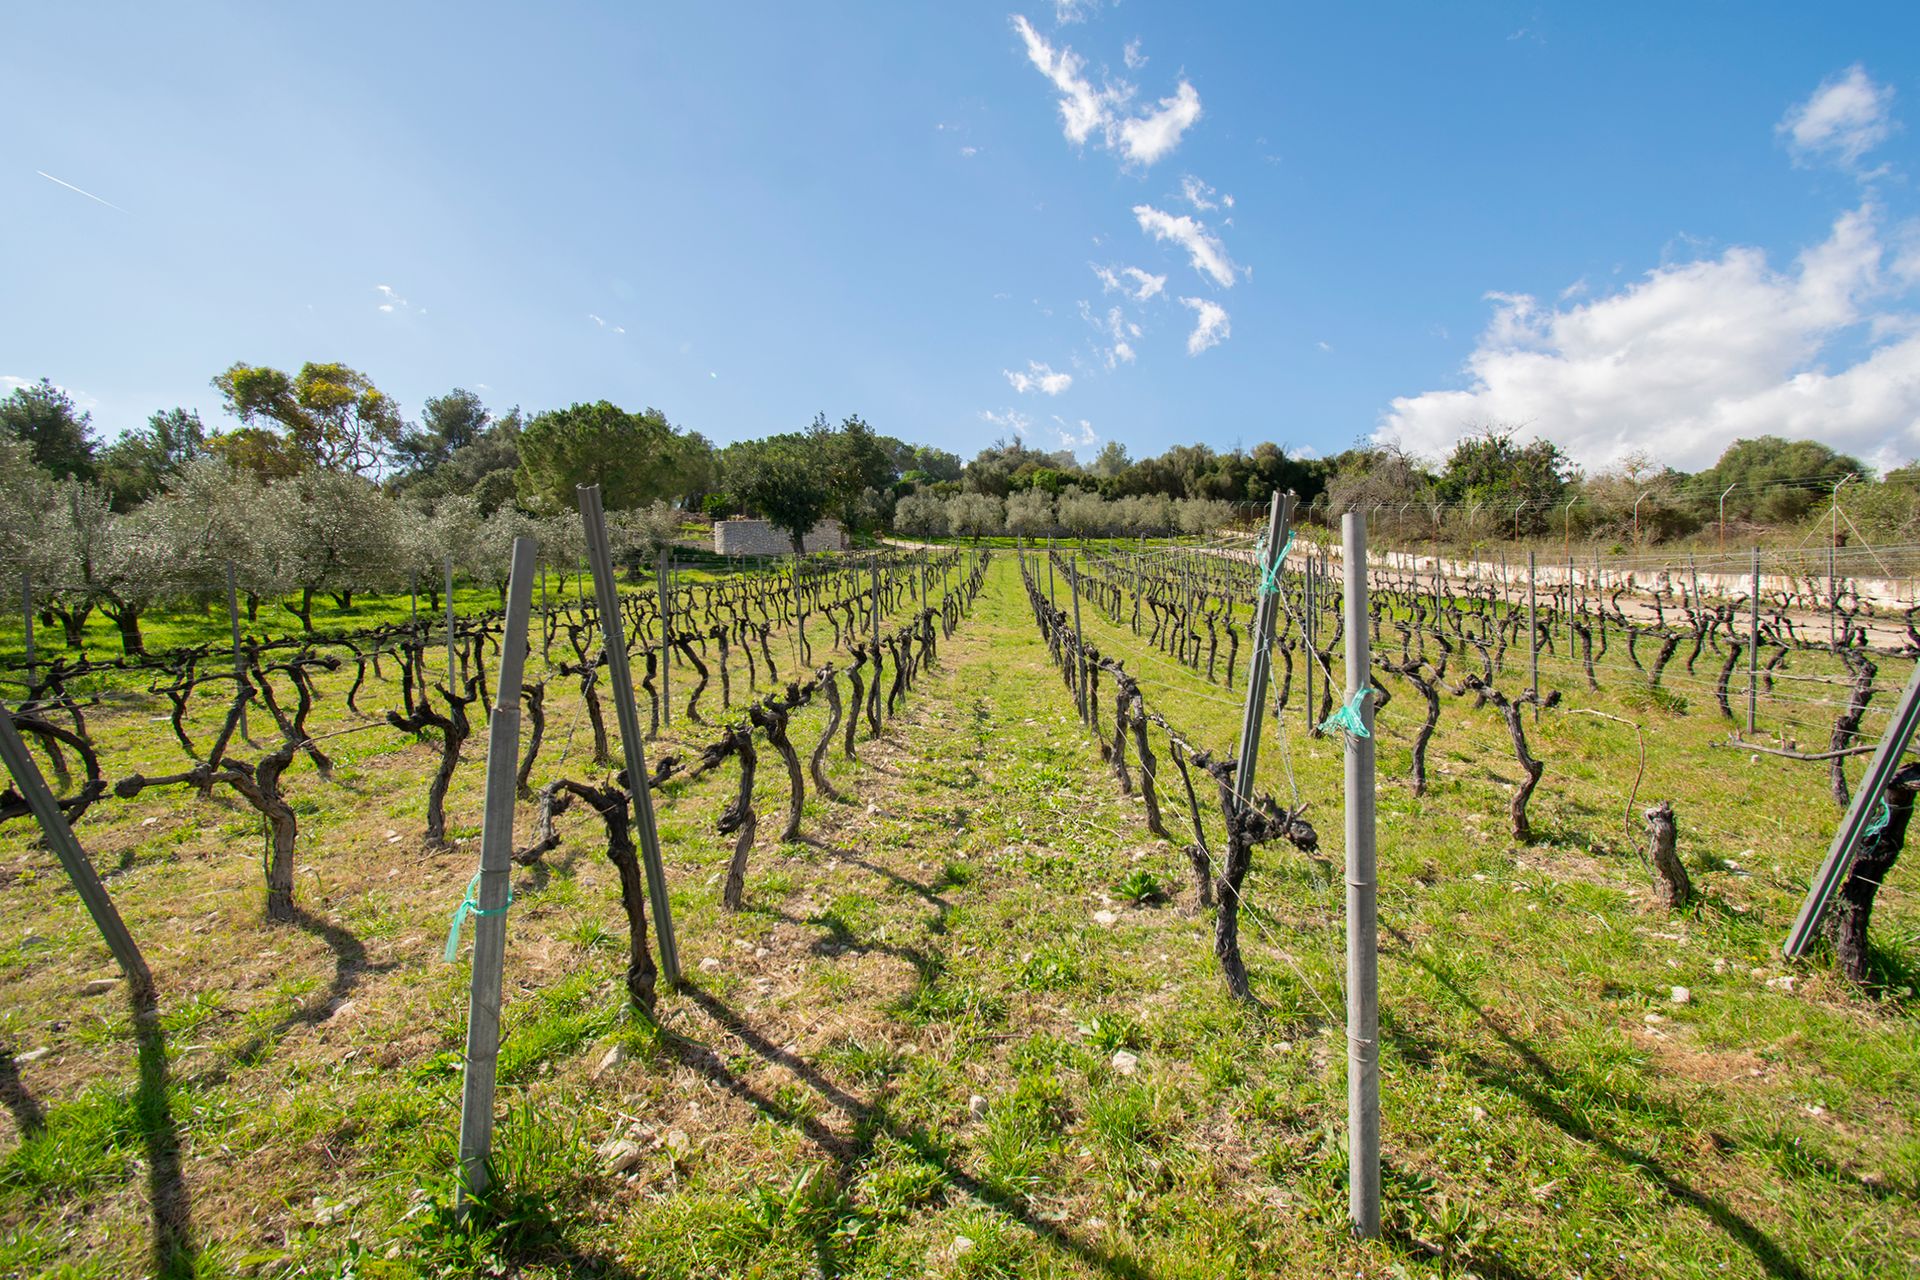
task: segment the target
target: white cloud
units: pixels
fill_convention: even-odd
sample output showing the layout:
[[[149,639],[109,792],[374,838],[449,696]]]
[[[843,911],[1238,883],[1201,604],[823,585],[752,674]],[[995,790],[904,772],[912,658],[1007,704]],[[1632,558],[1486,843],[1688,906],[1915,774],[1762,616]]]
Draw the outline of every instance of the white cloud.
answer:
[[[1203,224],[1186,215],[1174,216],[1143,203],[1132,208],[1142,230],[1154,236],[1155,240],[1171,240],[1187,251],[1195,269],[1213,280],[1223,288],[1231,288],[1239,270],[1227,256],[1222,244]]]
[[[1890,86],[1877,85],[1858,63],[1826,81],[1805,101],[1791,108],[1775,129],[1785,139],[1797,162],[1825,159],[1850,167],[1890,135],[1894,127],[1890,113],[1893,91]]]
[[[982,410],[979,416],[982,420],[1006,430],[1012,431],[1015,435],[1024,439],[1031,428],[1031,419],[1017,410],[1010,408],[998,413],[990,410]]]
[[[970,158],[979,154],[979,147],[972,145],[966,145],[959,148],[959,154],[963,157]]]
[[[1324,353],[1331,353],[1333,349],[1332,345],[1324,340],[1319,340],[1316,344],[1318,350]]]
[[[1100,438],[1087,419],[1080,419],[1071,423],[1057,415],[1052,415],[1053,425],[1050,429],[1063,447],[1076,450],[1086,448],[1098,443]]]
[[[1181,181],[1182,197],[1198,211],[1203,212],[1211,211],[1219,207],[1214,198],[1218,193],[1210,185],[1191,175],[1184,175]],[[1231,196],[1227,202],[1231,205]]]
[[[1203,108],[1197,91],[1183,78],[1173,94],[1137,116],[1127,113],[1136,88],[1123,80],[1107,80],[1097,88],[1087,74],[1085,60],[1064,45],[1057,48],[1023,16],[1015,15],[1011,22],[1023,41],[1029,61],[1046,77],[1060,95],[1059,105],[1065,137],[1080,146],[1092,139],[1106,149],[1119,152],[1126,163],[1150,166],[1177,148],[1185,132],[1201,118]]]
[[[593,313],[587,313],[587,318],[597,326],[602,328],[606,327],[607,323],[603,318]]]
[[[1194,357],[1230,337],[1230,318],[1223,308],[1210,300],[1194,297],[1182,297],[1179,302],[1196,312],[1196,324],[1187,341],[1188,354]]]
[[[1027,373],[1005,370],[1004,374],[1016,392],[1022,394],[1037,391],[1049,396],[1057,396],[1071,387],[1073,380],[1072,374],[1055,372],[1048,365],[1030,360]]]
[[[1100,0],[1054,0],[1055,17],[1056,25],[1064,26],[1083,22],[1100,7]]]
[[[409,304],[407,299],[398,295],[391,286],[384,284],[374,285],[374,290],[383,300],[377,304],[377,311],[390,314],[409,310]]]
[[[1126,67],[1130,70],[1139,70],[1147,64],[1148,59],[1141,51],[1141,41],[1138,37],[1126,44],[1123,51],[1123,57]]]
[[[1128,160],[1149,166],[1176,149],[1184,133],[1201,119],[1202,111],[1199,95],[1188,82],[1181,80],[1174,96],[1161,99],[1156,109],[1141,116],[1125,120],[1118,125],[1122,148]]]
[[[1145,302],[1160,293],[1164,288],[1167,278],[1163,275],[1153,275],[1137,267],[1129,266],[1117,268],[1095,265],[1091,268],[1101,281],[1106,292],[1119,292],[1137,302]]]
[[[1902,286],[1870,205],[1838,217],[1827,239],[1801,253],[1789,270],[1775,271],[1759,248],[1735,247],[1714,258],[1659,267],[1612,295],[1556,308],[1523,294],[1491,294],[1495,314],[1466,365],[1468,387],[1396,398],[1381,418],[1379,434],[1436,457],[1479,423],[1516,424],[1555,441],[1582,465],[1600,468],[1639,450],[1688,470],[1711,464],[1733,439],[1768,434],[1821,441],[1882,465],[1920,454],[1920,313],[1899,309]]]
[[[1028,56],[1033,65],[1052,82],[1061,95],[1060,107],[1066,138],[1076,143],[1084,143],[1094,130],[1106,126],[1111,119],[1111,105],[1106,95],[1096,90],[1083,74],[1084,61],[1065,47],[1056,52],[1047,40],[1032,27],[1024,16],[1016,15],[1012,22],[1025,43]]]

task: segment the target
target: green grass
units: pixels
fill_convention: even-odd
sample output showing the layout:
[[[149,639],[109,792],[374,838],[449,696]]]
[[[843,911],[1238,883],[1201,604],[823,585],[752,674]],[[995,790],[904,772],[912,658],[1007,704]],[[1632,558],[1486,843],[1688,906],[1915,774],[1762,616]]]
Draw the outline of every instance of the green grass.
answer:
[[[1447,694],[1424,798],[1407,788],[1411,693],[1402,683],[1378,727],[1385,1241],[1357,1245],[1346,1233],[1340,741],[1307,737],[1297,698],[1262,753],[1259,787],[1311,801],[1321,854],[1262,845],[1247,883],[1243,930],[1257,1006],[1224,995],[1186,860],[1185,793],[1157,735],[1170,843],[1148,834],[1138,796],[1124,799],[1037,640],[1011,558],[1001,556],[984,599],[884,738],[829,766],[857,802],[808,815],[821,847],[775,843],[786,779],[763,758],[746,912],[722,912],[717,878],[732,845],[712,829],[738,778],[729,765],[662,800],[662,839],[689,991],[661,994],[657,1023],[625,1008],[626,927],[595,819],[575,811],[544,867],[515,869],[493,1194],[464,1223],[451,1212],[468,969],[438,956],[476,850],[430,855],[418,843],[427,749],[381,730],[356,736],[351,783],[324,784],[302,763],[288,777],[302,801],[302,928],[260,920],[259,825],[244,807],[175,790],[100,809],[79,825],[114,894],[162,981],[159,1058],[114,997],[76,994],[110,965],[50,859],[16,823],[1,829],[0,1044],[54,1052],[17,1070],[47,1123],[34,1137],[0,1128],[0,1272],[111,1276],[154,1273],[150,1160],[172,1143],[189,1196],[191,1240],[165,1258],[171,1274],[643,1276],[1881,1276],[1920,1270],[1920,1041],[1910,992],[1856,993],[1819,962],[1787,968],[1774,950],[1836,817],[1821,767],[1726,751],[1718,710],[1676,663],[1665,686],[1686,708],[1648,701],[1629,670],[1602,668],[1598,694],[1566,663],[1543,663],[1543,681],[1576,703],[1645,723],[1649,765],[1635,804],[1671,798],[1702,901],[1682,914],[1658,910],[1622,819],[1638,759],[1631,727],[1553,712],[1526,726],[1547,773],[1534,802],[1535,845],[1508,839],[1504,811],[1515,768],[1499,716]],[[1203,745],[1233,742],[1239,697],[1152,651],[1125,623],[1084,611],[1088,636],[1139,673],[1149,702]],[[158,769],[179,756],[150,702],[129,698],[94,715],[113,773]],[[1893,976],[1920,966],[1920,909],[1897,871],[1875,920],[1879,965]],[[478,738],[449,802],[456,826],[479,815]],[[1782,698],[1764,705],[1774,727],[1820,742],[1810,709]],[[578,701],[559,681],[549,692],[549,769]],[[631,1140],[639,1159],[616,1174],[598,1151]],[[803,755],[823,722],[810,708],[794,724]],[[1817,656],[1795,654],[1789,671],[1825,675]],[[567,771],[589,773],[577,738]]]

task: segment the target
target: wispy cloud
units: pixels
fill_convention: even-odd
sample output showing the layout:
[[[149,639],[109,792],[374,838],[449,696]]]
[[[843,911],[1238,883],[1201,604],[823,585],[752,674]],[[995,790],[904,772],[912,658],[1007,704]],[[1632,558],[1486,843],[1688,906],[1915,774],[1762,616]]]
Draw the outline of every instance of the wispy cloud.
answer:
[[[410,305],[407,299],[399,295],[389,284],[376,284],[374,290],[381,300],[377,305],[377,310],[383,313],[391,314],[410,310]]]
[[[1126,163],[1150,166],[1177,148],[1185,132],[1201,119],[1202,107],[1198,92],[1183,78],[1173,93],[1142,113],[1134,114],[1127,109],[1137,90],[1124,80],[1105,79],[1098,88],[1088,76],[1086,62],[1065,45],[1057,48],[1023,16],[1016,15],[1011,22],[1023,41],[1028,58],[1057,90],[1064,135],[1078,146],[1092,139],[1104,148],[1120,153]]]
[[[1182,297],[1179,302],[1196,312],[1196,323],[1186,342],[1189,356],[1196,356],[1230,337],[1230,317],[1222,307],[1210,300],[1194,297]]]
[[[1076,450],[1090,447],[1101,440],[1088,419],[1079,419],[1071,422],[1057,415],[1052,415],[1052,425],[1050,429],[1062,447]]]
[[[610,322],[597,314],[589,312],[586,317],[598,327],[606,329],[615,334],[626,334],[625,327]]]
[[[1166,284],[1167,277],[1163,275],[1154,275],[1134,266],[1116,267],[1092,265],[1091,269],[1101,281],[1106,292],[1120,292],[1136,302],[1145,302],[1161,292]]]
[[[1138,37],[1126,44],[1123,51],[1124,63],[1129,70],[1138,70],[1144,67],[1149,60],[1141,51],[1141,41]]]
[[[1222,244],[1205,225],[1186,215],[1175,216],[1148,205],[1134,205],[1133,211],[1142,230],[1152,235],[1156,240],[1171,241],[1187,251],[1195,269],[1225,289],[1232,287],[1239,270],[1228,257]]]
[[[81,195],[90,200],[124,214],[128,211],[86,190],[44,171],[36,170],[38,175],[56,184]]]
[[[1083,22],[1099,9],[1101,0],[1054,0],[1055,20],[1057,26],[1071,25]]]
[[[1049,365],[1030,360],[1027,372],[1008,370],[1002,371],[1015,391],[1021,394],[1037,391],[1048,396],[1057,396],[1071,387],[1073,380],[1072,374],[1054,372]]]
[[[984,409],[979,415],[982,420],[1005,430],[1009,430],[1022,439],[1026,437],[1032,426],[1032,420],[1026,415],[1014,409],[1010,408],[999,412]]]
[[[1232,209],[1235,203],[1233,195],[1221,195],[1212,186],[1192,175],[1183,175],[1181,182],[1181,196],[1199,212],[1208,212],[1223,207]]]
[[[1825,160],[1850,168],[1858,164],[1867,152],[1887,139],[1895,128],[1891,115],[1893,88],[1875,83],[1858,63],[1821,84],[1807,100],[1792,107],[1776,127],[1777,134],[1784,138],[1797,163]]]
[[[1198,93],[1184,80],[1179,83],[1174,95],[1161,99],[1155,109],[1141,116],[1127,119],[1120,123],[1119,132],[1122,149],[1128,160],[1149,166],[1175,150],[1185,132],[1201,119],[1202,109]]]

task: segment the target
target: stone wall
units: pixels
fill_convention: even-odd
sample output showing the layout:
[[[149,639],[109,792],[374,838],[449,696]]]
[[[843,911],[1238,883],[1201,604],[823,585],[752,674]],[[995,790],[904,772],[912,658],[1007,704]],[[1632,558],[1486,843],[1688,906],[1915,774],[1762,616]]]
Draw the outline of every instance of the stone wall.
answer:
[[[715,522],[713,547],[716,554],[735,556],[774,556],[791,554],[791,540],[787,534],[758,519],[730,519]],[[816,525],[805,537],[804,546],[807,553],[848,550],[849,541],[838,520],[827,519]]]

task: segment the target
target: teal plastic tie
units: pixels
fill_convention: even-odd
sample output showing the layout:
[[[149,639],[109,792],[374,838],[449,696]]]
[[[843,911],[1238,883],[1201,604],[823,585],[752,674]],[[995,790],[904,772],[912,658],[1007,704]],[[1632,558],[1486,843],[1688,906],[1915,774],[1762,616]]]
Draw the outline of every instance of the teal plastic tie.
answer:
[[[445,963],[454,963],[457,957],[460,934],[465,920],[469,915],[479,917],[504,915],[513,902],[512,884],[509,880],[507,900],[500,908],[488,909],[480,907],[475,896],[483,872],[477,871],[470,881],[462,902],[456,907],[452,915],[444,956]]]
[[[1861,844],[1871,840],[1882,832],[1890,821],[1892,815],[1889,801],[1883,793],[1879,799],[1879,807],[1877,813],[1861,835]]]
[[[1279,578],[1282,567],[1298,532],[1290,530],[1287,541],[1280,553],[1264,571],[1264,577],[1258,588],[1259,594],[1278,594],[1281,589]],[[1258,559],[1263,563],[1266,543],[1265,535],[1262,534],[1257,544],[1256,551]]]
[[[1367,738],[1371,736],[1365,725],[1362,713],[1366,699],[1374,692],[1369,686],[1354,693],[1345,704],[1324,720],[1319,727],[1322,732],[1338,729],[1354,737]]]

